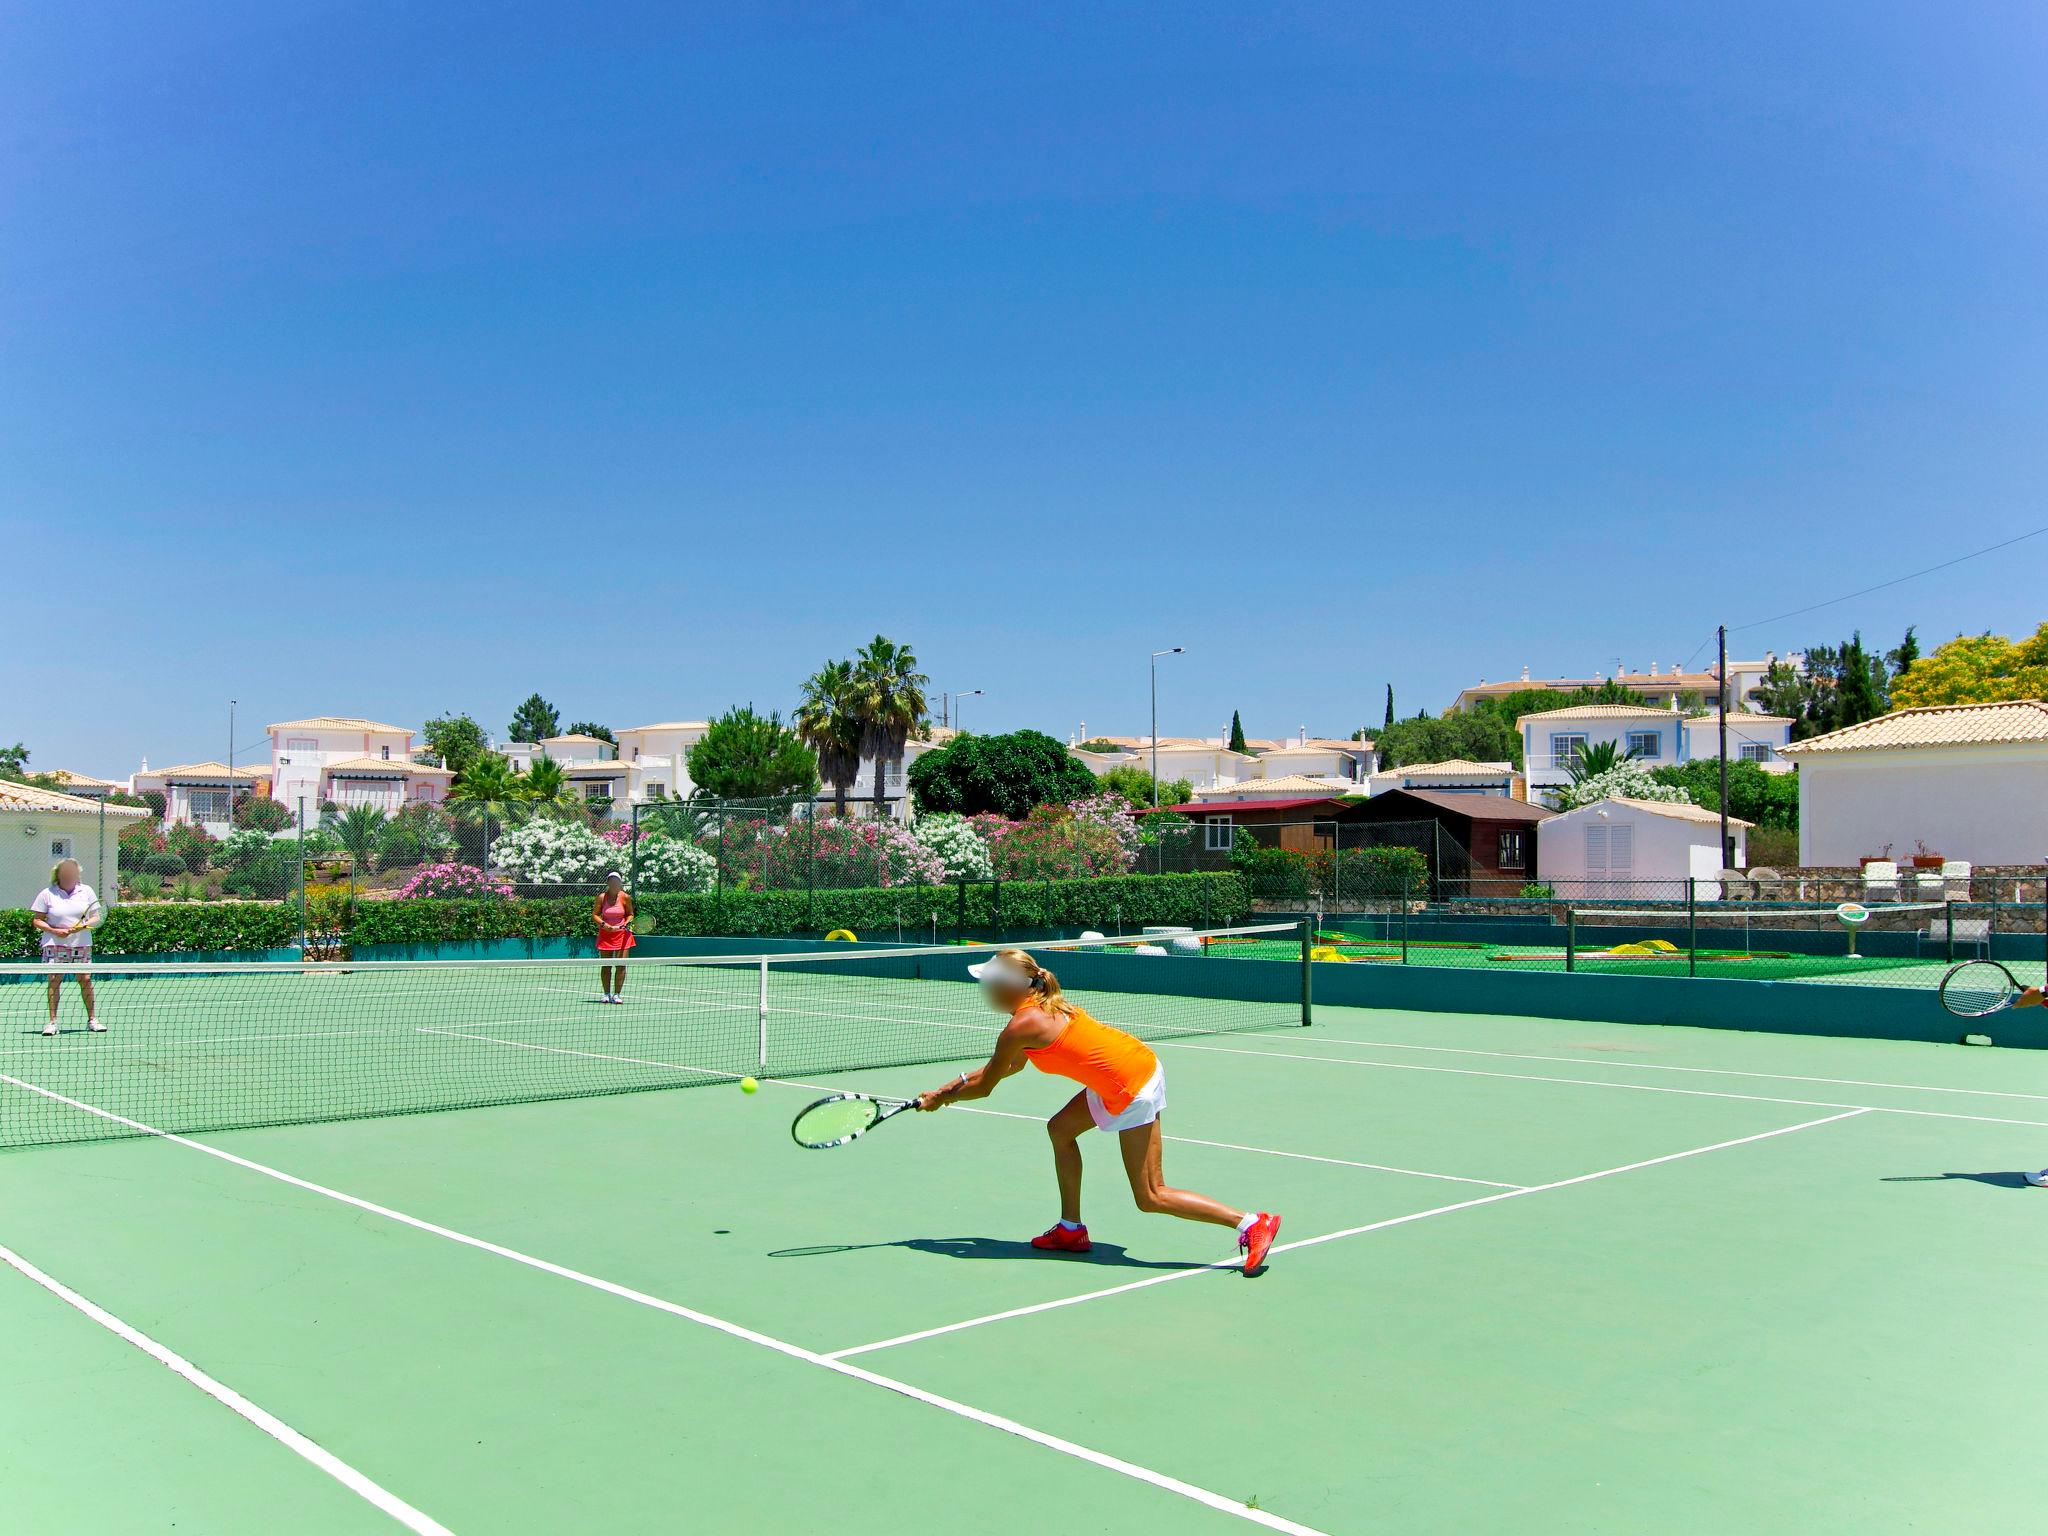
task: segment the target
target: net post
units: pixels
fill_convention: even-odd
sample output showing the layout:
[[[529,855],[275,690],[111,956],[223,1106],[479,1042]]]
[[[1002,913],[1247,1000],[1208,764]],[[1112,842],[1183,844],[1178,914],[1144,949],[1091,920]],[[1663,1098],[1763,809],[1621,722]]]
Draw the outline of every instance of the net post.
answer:
[[[1575,972],[1576,943],[1575,932],[1576,913],[1573,905],[1569,901],[1565,905],[1565,972]]]
[[[1697,977],[1697,876],[1687,876],[1687,925],[1688,977]]]
[[[769,962],[765,954],[758,963],[758,1024],[757,1065],[760,1070],[766,1071],[769,1058]]]
[[[1302,921],[1301,946],[1301,999],[1302,1013],[1300,1022],[1303,1028],[1311,1026],[1313,1021],[1312,948],[1316,929],[1311,918]]]

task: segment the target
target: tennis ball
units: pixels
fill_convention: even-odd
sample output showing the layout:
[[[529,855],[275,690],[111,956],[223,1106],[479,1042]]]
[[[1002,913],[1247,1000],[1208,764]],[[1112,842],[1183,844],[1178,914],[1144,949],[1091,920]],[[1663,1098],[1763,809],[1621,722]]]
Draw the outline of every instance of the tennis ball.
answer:
[[[743,1093],[752,1094],[758,1091],[759,1084],[753,1077],[743,1077],[738,1084]]]

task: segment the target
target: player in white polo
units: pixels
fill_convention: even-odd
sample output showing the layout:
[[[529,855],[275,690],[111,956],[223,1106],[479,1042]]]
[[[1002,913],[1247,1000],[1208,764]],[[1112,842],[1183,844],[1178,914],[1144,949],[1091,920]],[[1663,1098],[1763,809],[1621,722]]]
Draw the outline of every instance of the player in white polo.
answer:
[[[30,904],[33,923],[39,934],[42,956],[48,964],[73,966],[88,1014],[88,1030],[103,1033],[107,1027],[98,1019],[93,984],[89,970],[92,937],[90,928],[82,925],[97,899],[94,889],[82,881],[79,861],[67,857],[53,868],[51,884],[37,894]],[[58,1018],[63,975],[53,971],[48,981],[48,1022],[42,1034],[50,1038],[59,1034]]]

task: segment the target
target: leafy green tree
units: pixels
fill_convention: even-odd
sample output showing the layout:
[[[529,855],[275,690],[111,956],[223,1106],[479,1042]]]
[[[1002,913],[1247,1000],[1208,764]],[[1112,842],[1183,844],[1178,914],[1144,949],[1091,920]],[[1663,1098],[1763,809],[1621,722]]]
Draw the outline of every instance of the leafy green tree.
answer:
[[[1386,686],[1385,714],[1382,728],[1391,728],[1396,722],[1393,686],[1389,682]]]
[[[874,805],[879,817],[885,804],[885,778],[888,770],[901,764],[908,741],[925,728],[929,707],[925,691],[930,679],[918,669],[917,658],[909,648],[878,635],[854,657],[853,711],[861,723],[861,754],[874,762]]]
[[[2026,699],[2048,699],[2048,623],[2042,624],[2030,638],[2016,643],[2001,635],[1960,636],[1934,650],[1894,679],[1893,704],[1899,708]]]
[[[1246,738],[1238,711],[1233,710],[1228,743],[1229,750],[1241,754],[1248,753],[1248,748]]]
[[[31,754],[24,744],[18,741],[10,747],[0,747],[0,779],[19,781],[26,777],[27,764]]]
[[[511,740],[522,742],[538,742],[546,738],[559,734],[559,716],[555,707],[536,692],[528,696],[515,711],[507,732]]]
[[[816,756],[820,777],[834,792],[835,812],[842,817],[847,814],[849,792],[856,786],[860,766],[863,725],[858,709],[855,668],[849,661],[829,661],[803,682],[799,703],[792,722],[798,734]]]
[[[616,737],[610,727],[591,721],[585,720],[570,723],[563,734],[575,735],[579,734],[594,737],[617,747]]]
[[[1153,777],[1145,768],[1132,764],[1120,764],[1096,776],[1096,784],[1102,789],[1112,791],[1126,799],[1134,808],[1149,809],[1153,804]],[[1160,781],[1157,804],[1163,806],[1185,804],[1192,799],[1193,789],[1191,781],[1184,779]]]
[[[1908,672],[1920,657],[1921,652],[1914,626],[1909,625],[1906,630],[1899,646],[1887,653],[1885,659],[1889,667],[1893,684]]]
[[[438,757],[442,766],[457,774],[462,772],[478,757],[488,750],[487,738],[481,726],[467,714],[435,716],[427,721],[421,731],[429,752]]]
[[[251,795],[240,799],[234,808],[233,822],[236,827],[274,833],[285,829],[292,825],[294,818],[290,809],[281,802],[270,798]]]
[[[1729,815],[1769,828],[1797,829],[1799,809],[1797,775],[1790,773],[1770,773],[1751,761],[1731,761],[1728,765]],[[1705,758],[1657,768],[1651,774],[1659,783],[1683,789],[1693,804],[1718,813],[1720,768],[1719,759]]]
[[[1125,750],[1120,744],[1104,738],[1092,738],[1078,744],[1076,750],[1095,753],[1112,754]]]
[[[1397,767],[1459,759],[1479,761],[1504,761],[1519,767],[1521,758],[1520,737],[1510,722],[1492,709],[1476,709],[1433,718],[1424,713],[1384,728],[1376,742],[1383,767]]]
[[[920,810],[971,815],[990,812],[1020,821],[1039,805],[1067,803],[1098,792],[1097,778],[1053,737],[1031,729],[998,735],[958,737],[945,746],[923,754],[910,766],[909,784]]]
[[[1888,709],[1888,680],[1883,659],[1864,651],[1859,630],[1837,654],[1833,709],[1831,713],[1831,729],[1838,729],[1876,718]]]
[[[689,772],[700,796],[721,799],[750,799],[814,795],[820,783],[816,756],[781,719],[778,711],[762,717],[750,705],[733,708],[713,721],[704,736],[686,751]]]

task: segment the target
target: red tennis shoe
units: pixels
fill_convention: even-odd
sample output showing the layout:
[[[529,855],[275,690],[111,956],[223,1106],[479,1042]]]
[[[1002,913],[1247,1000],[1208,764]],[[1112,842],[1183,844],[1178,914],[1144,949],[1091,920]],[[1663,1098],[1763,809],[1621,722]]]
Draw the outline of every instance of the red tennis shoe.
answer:
[[[1085,1225],[1069,1229],[1057,1224],[1030,1241],[1034,1249],[1064,1252],[1083,1253],[1091,1251],[1092,1246]]]
[[[1243,1270],[1248,1274],[1258,1269],[1264,1262],[1280,1228],[1281,1217],[1268,1213],[1260,1213],[1240,1237],[1240,1245],[1244,1252]]]

